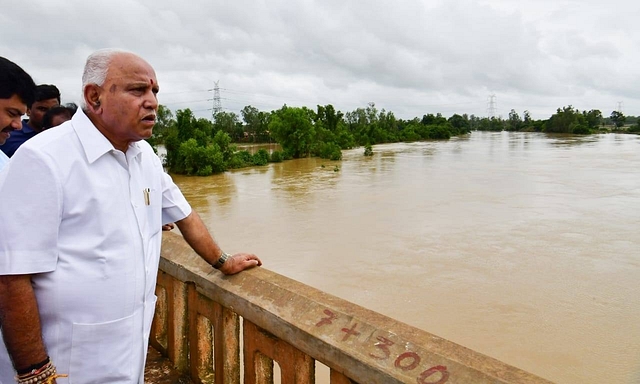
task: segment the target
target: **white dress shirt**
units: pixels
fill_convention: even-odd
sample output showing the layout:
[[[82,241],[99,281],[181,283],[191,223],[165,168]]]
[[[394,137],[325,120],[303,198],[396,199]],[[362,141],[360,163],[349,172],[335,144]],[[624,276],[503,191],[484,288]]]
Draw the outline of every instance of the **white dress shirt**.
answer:
[[[5,165],[9,162],[9,157],[5,156],[7,155],[3,153],[5,152],[0,151],[0,171],[2,170]]]
[[[163,169],[160,160],[146,141],[131,143],[126,153],[117,150],[95,127],[82,110],[78,110],[72,120],[36,136],[25,143],[0,175],[0,274],[31,274],[42,323],[43,337],[48,352],[59,373],[68,374],[68,378],[56,380],[59,384],[74,383],[143,383],[143,371],[149,334],[156,298],[154,294],[162,235],[161,225],[186,218],[191,212],[191,208],[182,194]],[[4,344],[0,343],[0,382],[10,383],[15,372],[7,372],[8,358]]]

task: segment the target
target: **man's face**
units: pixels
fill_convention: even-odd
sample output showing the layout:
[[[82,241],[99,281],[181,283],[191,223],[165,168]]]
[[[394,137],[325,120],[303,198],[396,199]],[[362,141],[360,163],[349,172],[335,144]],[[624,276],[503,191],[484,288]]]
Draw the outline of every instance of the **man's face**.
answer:
[[[156,110],[158,106],[156,95],[159,89],[154,70],[150,65],[140,58],[132,54],[120,54],[112,59],[105,81],[99,92],[100,109],[98,113],[100,122],[98,127],[112,143],[117,148],[125,151],[129,143],[148,138],[152,135],[152,129],[156,120]]]
[[[21,118],[26,112],[26,105],[17,95],[13,95],[11,98],[5,99],[0,99],[0,145],[4,144],[9,137],[12,130],[20,130],[22,127]]]
[[[48,99],[34,102],[31,107],[27,112],[29,118],[28,125],[38,132],[42,131],[43,127],[43,120],[44,116],[48,110],[55,106],[59,105],[57,98],[51,98],[53,99]]]

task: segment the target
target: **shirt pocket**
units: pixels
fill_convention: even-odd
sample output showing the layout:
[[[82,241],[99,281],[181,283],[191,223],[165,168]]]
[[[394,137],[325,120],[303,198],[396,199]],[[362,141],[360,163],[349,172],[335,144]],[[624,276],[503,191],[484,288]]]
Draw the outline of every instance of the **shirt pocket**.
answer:
[[[139,349],[134,348],[132,337],[132,333],[134,329],[134,315],[108,322],[92,324],[82,324],[74,323],[72,333],[72,346],[70,359],[69,384],[78,384],[133,383],[137,381],[132,376],[134,361],[139,360],[133,358],[134,349],[139,354]]]
[[[149,203],[146,207],[147,225],[148,223],[147,229],[148,233],[146,234],[150,237],[161,231],[163,223],[162,222],[162,195],[160,189],[156,188],[149,188],[149,198],[148,203]]]

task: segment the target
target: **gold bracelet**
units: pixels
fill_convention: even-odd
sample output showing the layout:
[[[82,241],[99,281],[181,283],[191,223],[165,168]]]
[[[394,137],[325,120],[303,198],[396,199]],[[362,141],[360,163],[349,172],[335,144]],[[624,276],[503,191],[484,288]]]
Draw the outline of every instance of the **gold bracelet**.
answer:
[[[37,371],[33,371],[27,374],[19,375],[15,377],[18,384],[53,384],[56,378],[69,377],[65,374],[58,374],[54,365],[50,362],[45,365]]]
[[[68,375],[66,374],[54,374],[54,375],[45,380],[43,384],[53,384],[55,379],[57,378],[61,378],[68,377]]]

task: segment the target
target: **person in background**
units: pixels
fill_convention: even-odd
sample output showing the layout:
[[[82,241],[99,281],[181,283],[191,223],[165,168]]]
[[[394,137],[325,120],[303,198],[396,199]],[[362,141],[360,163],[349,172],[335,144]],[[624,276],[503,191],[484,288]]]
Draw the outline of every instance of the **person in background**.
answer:
[[[48,129],[59,125],[66,121],[71,120],[72,117],[75,111],[66,106],[59,105],[51,108],[45,114],[43,118],[43,123],[42,125],[44,131]]]
[[[0,57],[0,145],[4,144],[7,139],[10,138],[12,132],[19,131],[22,127],[20,119],[26,113],[27,105],[31,104],[35,98],[35,84],[29,74],[16,64],[3,57]],[[0,170],[8,162],[8,158],[4,153],[0,151]]]
[[[246,253],[227,254],[223,251],[162,166],[161,161],[144,139],[150,137],[156,120],[158,83],[154,69],[142,58],[132,53],[118,50],[100,50],[88,56],[82,79],[83,101],[71,120],[28,141],[18,150],[0,177],[0,312],[3,341],[0,345],[0,382],[10,383],[15,378],[23,382],[92,383],[142,384],[150,330],[156,303],[155,288],[160,256],[162,225],[174,222],[189,245],[211,266],[225,274],[234,274],[262,264],[257,255]]]
[[[46,112],[51,108],[60,104],[60,93],[57,87],[53,85],[41,84],[36,87],[36,92],[35,101],[27,106],[27,115],[30,117],[22,122],[22,130],[14,133],[3,145],[0,145],[0,149],[9,157],[12,157],[15,152],[22,144],[36,135],[43,130],[43,119]]]
[[[77,111],[78,107],[75,103],[71,102],[72,103],[68,103],[64,105],[71,111],[72,115]]]

